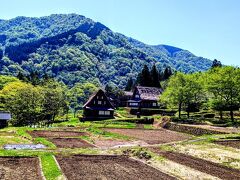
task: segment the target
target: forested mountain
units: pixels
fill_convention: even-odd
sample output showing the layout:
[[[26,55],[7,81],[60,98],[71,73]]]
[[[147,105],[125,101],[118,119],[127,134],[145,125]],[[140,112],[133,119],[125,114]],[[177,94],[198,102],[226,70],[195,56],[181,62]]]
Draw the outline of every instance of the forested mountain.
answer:
[[[55,77],[59,80],[70,86],[78,82],[82,82],[89,81],[103,84],[112,83],[116,84],[121,88],[125,86],[128,78],[131,77],[135,78],[145,64],[151,66],[155,63],[159,71],[164,67],[170,66],[174,69],[186,72],[205,71],[213,64],[210,60],[200,57],[194,55],[188,51],[175,47],[164,45],[151,46],[112,31],[101,23],[92,21],[92,20],[76,14],[69,14],[67,15],[55,15],[39,18],[18,17],[10,20],[0,20],[0,74],[11,74],[16,75],[20,72],[26,74],[37,71],[41,75],[47,74],[49,76]]]

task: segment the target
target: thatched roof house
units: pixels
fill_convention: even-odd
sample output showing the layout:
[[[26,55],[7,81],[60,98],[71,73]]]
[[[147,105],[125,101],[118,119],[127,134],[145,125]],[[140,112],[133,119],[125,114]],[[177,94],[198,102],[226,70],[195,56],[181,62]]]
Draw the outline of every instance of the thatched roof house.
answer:
[[[133,94],[131,100],[128,101],[128,106],[131,107],[151,108],[155,108],[159,107],[158,102],[159,97],[162,93],[163,91],[161,88],[151,87],[136,86],[133,92]]]
[[[114,107],[111,103],[107,97],[105,93],[102,89],[100,89],[97,91],[92,95],[90,97],[87,102],[83,105],[83,119],[86,120],[94,120],[109,119],[114,117]]]

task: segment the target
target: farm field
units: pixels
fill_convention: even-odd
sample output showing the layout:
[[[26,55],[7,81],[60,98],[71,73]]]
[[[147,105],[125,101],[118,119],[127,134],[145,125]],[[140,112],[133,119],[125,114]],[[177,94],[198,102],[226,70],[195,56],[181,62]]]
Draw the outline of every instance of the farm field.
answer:
[[[39,160],[38,158],[20,157],[22,158],[16,157],[0,157],[0,179],[16,179],[23,180],[27,179],[32,180],[43,180],[42,174],[41,173]]]
[[[18,174],[25,173],[25,179],[45,179],[49,180],[58,179],[90,179],[94,178],[105,179],[207,179],[237,179],[240,175],[240,163],[239,136],[237,133],[204,135],[194,135],[162,128],[151,124],[140,124],[133,122],[129,122],[114,120],[91,122],[81,122],[76,119],[72,118],[69,121],[56,123],[50,128],[11,127],[0,130],[1,144],[0,148],[1,170],[0,179],[12,179],[15,175],[10,173],[12,166],[16,167]],[[3,148],[7,144],[42,144],[46,146],[46,149],[30,150],[7,150]]]
[[[57,156],[57,159],[63,172],[68,179],[131,179],[135,180],[140,179],[151,179],[156,180],[163,179],[170,180],[175,178],[170,176],[155,169],[147,165],[135,160],[120,156],[88,156],[81,156],[61,157]]]
[[[122,134],[122,135],[126,135],[143,141],[149,144],[158,144],[167,143],[186,140],[191,137],[185,134],[167,130],[165,129],[152,130],[136,129],[119,129],[107,128],[103,130],[110,132]]]

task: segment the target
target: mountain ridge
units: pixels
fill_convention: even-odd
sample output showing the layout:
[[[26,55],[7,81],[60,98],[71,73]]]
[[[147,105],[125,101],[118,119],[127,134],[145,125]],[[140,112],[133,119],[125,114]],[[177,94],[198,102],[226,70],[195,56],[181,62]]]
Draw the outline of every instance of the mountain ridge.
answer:
[[[174,69],[189,73],[189,72],[204,71],[211,67],[212,62],[208,59],[196,56],[190,52],[177,47],[166,45],[149,45],[122,34],[111,31],[110,28],[99,22],[96,22],[84,16],[75,14],[55,14],[38,18],[19,17],[9,20],[0,21],[0,49],[3,49],[0,67],[0,74],[8,74],[15,75],[19,72],[27,74],[33,71],[37,71],[41,74],[46,73],[71,86],[77,82],[92,81],[96,81],[102,84],[112,83],[122,88],[126,83],[127,79],[130,77],[136,78],[137,73],[139,72],[144,64],[152,65],[156,64],[159,70],[165,67],[169,66]]]

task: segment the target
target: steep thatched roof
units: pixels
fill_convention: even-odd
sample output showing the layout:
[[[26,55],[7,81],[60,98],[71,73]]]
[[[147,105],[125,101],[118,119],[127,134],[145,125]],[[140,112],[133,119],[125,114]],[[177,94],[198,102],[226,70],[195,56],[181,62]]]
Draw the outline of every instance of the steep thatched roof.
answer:
[[[144,100],[152,100],[156,101],[158,100],[160,95],[162,94],[163,90],[160,88],[153,87],[149,87],[137,86],[136,89],[139,93],[141,99]]]
[[[88,100],[83,106],[83,108],[88,106],[90,103],[94,98],[96,96],[101,93],[102,93],[104,97],[106,100],[107,102],[108,100],[108,102],[110,106],[110,107],[114,109],[114,107],[110,101],[109,100],[105,93],[105,91],[101,89],[99,89],[99,90],[95,92],[90,96]]]

